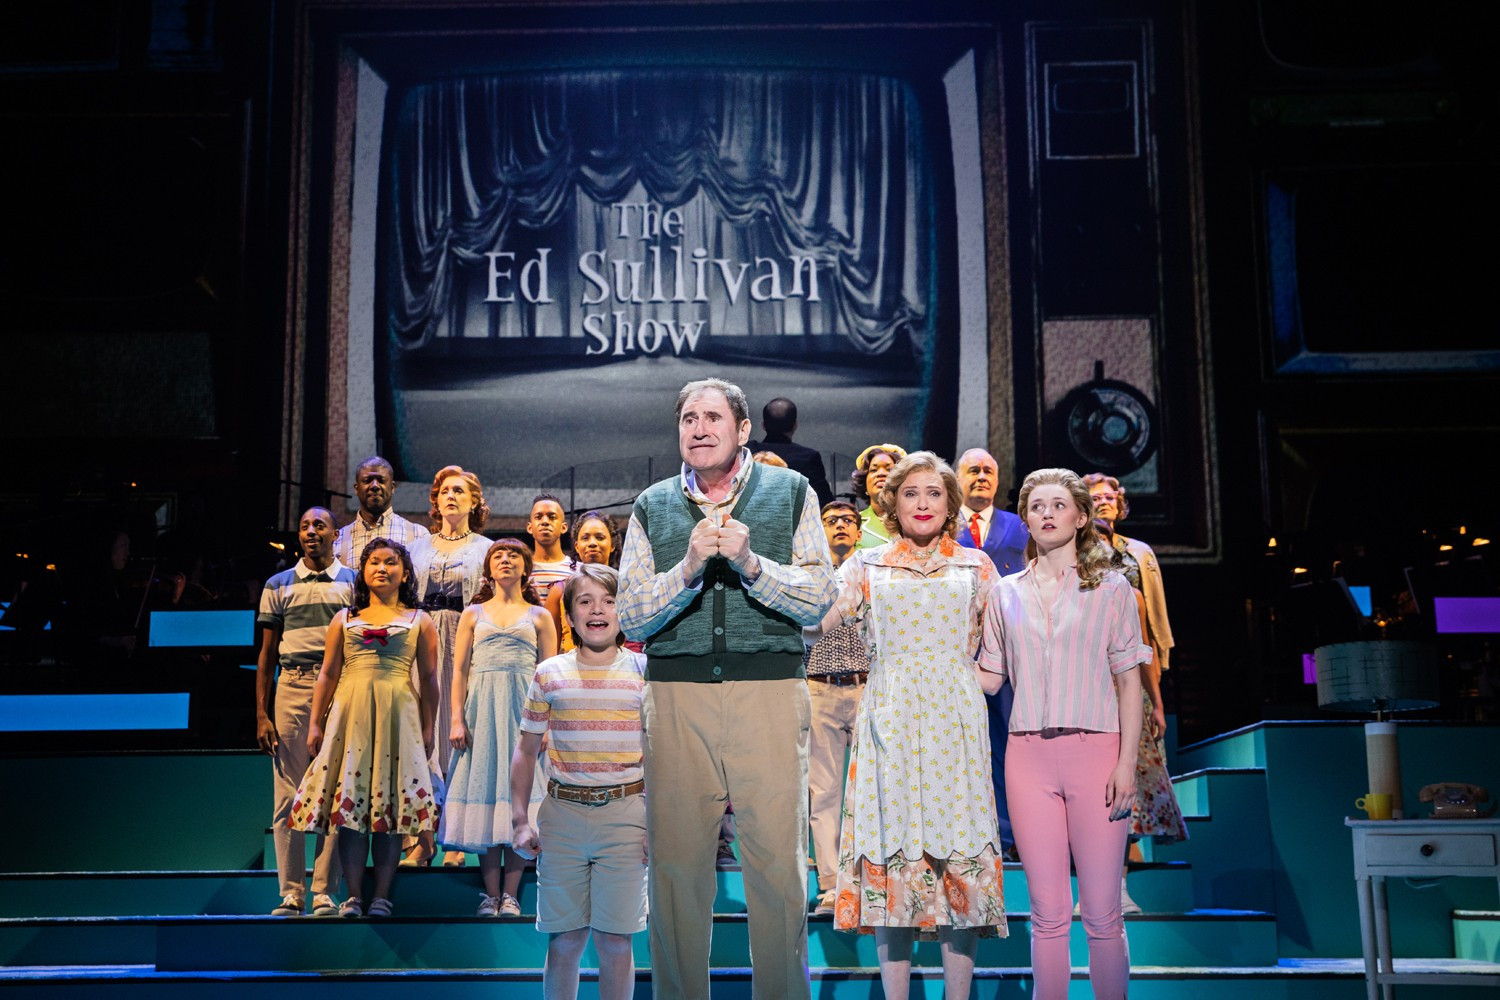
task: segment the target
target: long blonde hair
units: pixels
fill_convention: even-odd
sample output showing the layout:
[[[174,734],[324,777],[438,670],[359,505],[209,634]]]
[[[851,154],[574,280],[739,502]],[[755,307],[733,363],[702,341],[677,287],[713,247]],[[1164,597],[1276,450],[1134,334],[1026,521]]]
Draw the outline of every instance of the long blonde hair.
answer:
[[[1033,471],[1025,479],[1019,490],[1016,511],[1025,521],[1030,495],[1040,485],[1058,485],[1067,490],[1079,511],[1085,515],[1084,522],[1075,535],[1079,589],[1084,591],[1096,588],[1111,569],[1112,549],[1106,547],[1094,527],[1094,510],[1088,488],[1074,471],[1062,468],[1050,468]],[[1029,538],[1026,551],[1028,559],[1036,557],[1035,541]]]

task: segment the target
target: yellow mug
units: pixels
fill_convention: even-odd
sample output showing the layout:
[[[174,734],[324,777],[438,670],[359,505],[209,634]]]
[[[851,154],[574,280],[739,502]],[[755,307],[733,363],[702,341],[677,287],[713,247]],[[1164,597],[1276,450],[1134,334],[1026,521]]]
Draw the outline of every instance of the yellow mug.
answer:
[[[1370,820],[1392,820],[1393,796],[1388,793],[1375,793],[1371,792],[1356,800],[1355,807],[1366,812]]]

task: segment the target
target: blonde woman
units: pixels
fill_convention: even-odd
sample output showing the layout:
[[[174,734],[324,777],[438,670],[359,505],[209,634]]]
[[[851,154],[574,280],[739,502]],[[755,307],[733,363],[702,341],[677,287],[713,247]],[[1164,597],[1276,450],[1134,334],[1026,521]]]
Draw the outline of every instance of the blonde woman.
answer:
[[[1134,594],[1095,531],[1087,488],[1074,472],[1064,469],[1043,469],[1026,476],[1016,505],[1030,532],[1028,567],[1000,580],[986,612],[978,661],[987,691],[997,690],[1007,676],[1015,690],[1005,762],[1005,788],[1017,847],[1026,873],[1031,907],[1032,961],[1037,1000],[1064,1000],[1069,992],[1071,912],[1070,861],[1077,874],[1082,919],[1088,943],[1090,978],[1095,998],[1124,998],[1130,977],[1118,877],[1133,804],[1142,709],[1139,664],[1150,660],[1150,648],[1142,642]]]
[[[947,996],[968,996],[978,936],[1006,935],[999,837],[991,776],[987,713],[974,661],[982,620],[997,573],[988,555],[955,542],[961,494],[953,469],[930,452],[914,452],[892,466],[876,501],[891,542],[854,552],[841,565],[840,595],[819,628],[823,633],[859,618],[871,665],[857,717],[846,786],[834,912],[837,929],[874,933],[885,995],[896,1000],[908,997],[912,946],[917,934],[940,940]]]

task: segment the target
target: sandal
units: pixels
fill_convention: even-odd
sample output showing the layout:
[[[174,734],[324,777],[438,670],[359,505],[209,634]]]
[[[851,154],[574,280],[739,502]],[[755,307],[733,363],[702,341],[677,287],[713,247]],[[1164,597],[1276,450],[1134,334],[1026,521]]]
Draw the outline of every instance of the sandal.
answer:
[[[372,901],[366,914],[371,917],[391,917],[393,910],[391,901],[383,897],[376,897]]]

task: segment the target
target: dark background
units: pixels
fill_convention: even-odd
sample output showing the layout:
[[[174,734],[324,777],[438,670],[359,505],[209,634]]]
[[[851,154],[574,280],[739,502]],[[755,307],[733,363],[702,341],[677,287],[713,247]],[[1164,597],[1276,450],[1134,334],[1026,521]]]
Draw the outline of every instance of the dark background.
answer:
[[[1121,528],[1159,547],[1177,644],[1166,692],[1185,741],[1261,719],[1316,715],[1299,659],[1311,643],[1379,634],[1429,636],[1433,594],[1493,594],[1493,537],[1499,343],[1493,309],[1497,105],[1490,3],[1201,2],[946,4],[940,12],[909,3],[368,3],[61,0],[8,10],[0,37],[0,123],[5,159],[1,430],[6,472],[0,491],[0,597],[89,588],[116,528],[133,540],[124,587],[181,573],[204,606],[250,606],[263,579],[295,551],[285,511],[328,499],[321,440],[327,390],[318,377],[327,348],[330,169],[333,82],[345,44],[398,64],[404,45],[449,59],[454,73],[484,68],[485,46],[465,39],[482,28],[536,33],[531,58],[546,66],[549,34],[588,25],[643,26],[679,38],[682,52],[835,25],[846,49],[902,44],[892,25],[941,21],[941,46],[976,44],[1005,129],[987,136],[1004,166],[1008,256],[990,255],[990,282],[1009,291],[991,335],[1013,347],[1014,428],[990,448],[1015,456],[1003,479],[1061,459],[1040,418],[1035,329],[1050,315],[1151,311],[1161,319],[1166,452],[1180,471]],[[1031,171],[1027,63],[1042,35],[1077,46],[1124,23],[1144,28],[1160,174],[1144,201],[1130,182]],[[22,642],[0,635],[4,690],[120,689],[189,683],[223,702],[195,718],[194,740],[230,746],[248,742],[252,720],[244,650],[179,660],[107,659]],[[1495,649],[1482,638],[1443,642],[1446,718],[1495,717]],[[1298,585],[1337,576],[1372,587],[1373,620],[1345,619]],[[1139,276],[1118,264],[1138,242],[1152,247],[1160,266]],[[1207,419],[1172,394],[1203,385]],[[926,444],[952,449],[939,420]],[[829,64],[859,60],[832,45]],[[1154,302],[1130,303],[1149,284]]]

